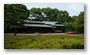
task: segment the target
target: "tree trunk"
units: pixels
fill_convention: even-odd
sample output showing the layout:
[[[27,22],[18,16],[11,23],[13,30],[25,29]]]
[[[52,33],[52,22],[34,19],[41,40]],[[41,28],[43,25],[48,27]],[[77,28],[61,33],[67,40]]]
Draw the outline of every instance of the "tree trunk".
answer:
[[[18,35],[17,34],[17,29],[15,27],[15,31],[14,36]]]

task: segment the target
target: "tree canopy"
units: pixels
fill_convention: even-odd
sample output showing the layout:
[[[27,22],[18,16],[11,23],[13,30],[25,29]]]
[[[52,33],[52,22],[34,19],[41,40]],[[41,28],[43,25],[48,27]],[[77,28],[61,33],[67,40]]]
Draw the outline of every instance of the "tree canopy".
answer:
[[[73,25],[73,27],[74,27],[76,32],[79,33],[84,33],[84,10],[83,12],[79,12],[81,13],[79,14],[77,19],[75,21]]]
[[[29,10],[31,14],[33,14],[34,17],[37,17],[35,18],[43,21],[58,21],[59,23],[70,22],[72,21],[71,15],[70,17],[68,12],[64,10],[65,11],[59,10],[56,8],[53,9],[49,7],[46,8],[32,8]]]
[[[26,6],[21,4],[4,4],[4,22],[5,32],[9,31],[11,31],[7,29],[10,28],[8,29],[12,28],[17,29],[18,28],[22,28],[24,21],[23,20],[28,18],[29,14],[28,10]]]

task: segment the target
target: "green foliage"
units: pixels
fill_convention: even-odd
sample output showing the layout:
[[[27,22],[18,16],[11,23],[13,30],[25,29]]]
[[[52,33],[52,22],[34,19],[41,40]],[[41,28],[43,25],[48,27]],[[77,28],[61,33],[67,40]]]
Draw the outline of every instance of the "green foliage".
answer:
[[[74,23],[64,23],[65,27],[66,27],[66,31],[74,31],[73,24]]]
[[[71,19],[72,17],[72,22],[73,22],[79,17],[77,16],[72,16]]]
[[[73,27],[74,27],[76,32],[79,33],[84,33],[84,12],[81,12],[79,15],[77,21],[76,19],[73,25]]]
[[[11,30],[9,29],[16,28],[22,28],[24,21],[23,20],[28,18],[29,14],[29,13],[25,5],[19,4],[4,4],[4,30],[5,32],[9,32]]]
[[[56,8],[53,9],[49,7],[45,8],[41,8],[43,9],[37,8],[32,8],[31,7],[30,12],[33,16],[33,17],[37,17],[35,18],[43,21],[56,21],[60,23],[68,22],[72,22],[74,20],[71,18],[72,17],[68,15],[70,14],[66,11],[59,10]],[[42,13],[43,13],[43,14],[42,15]]]
[[[42,35],[36,36],[38,35],[34,36],[19,36],[21,35],[15,37],[13,36],[5,36],[4,39],[4,48],[7,49],[83,49],[84,47],[84,37],[83,36],[79,36],[65,35]]]
[[[30,11],[30,15],[31,15],[36,18],[36,19],[41,20],[42,14],[41,9],[39,8],[31,8]]]
[[[66,11],[61,11],[56,8],[53,9],[49,7],[45,8],[41,8],[43,9],[37,8],[32,8],[30,9],[30,13],[32,13],[35,18],[36,16],[36,19],[39,19],[43,21],[57,21],[61,23],[68,22],[70,22],[71,18],[69,15],[70,14]],[[42,15],[42,13],[43,13],[43,14]]]
[[[68,12],[66,11],[61,11],[63,10],[59,11],[59,13],[57,17],[59,22],[62,23],[66,22],[70,22],[70,17]]]

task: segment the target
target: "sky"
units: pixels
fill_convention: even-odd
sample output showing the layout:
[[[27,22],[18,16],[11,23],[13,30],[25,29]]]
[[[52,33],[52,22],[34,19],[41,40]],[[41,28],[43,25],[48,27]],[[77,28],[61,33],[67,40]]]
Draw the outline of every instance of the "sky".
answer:
[[[64,4],[60,3],[62,4],[58,3],[32,3],[28,4],[23,4],[26,5],[27,9],[30,9],[34,7],[37,8],[45,8],[49,7],[53,9],[54,8],[56,8],[60,10],[67,10],[70,16],[76,16],[74,15],[79,16],[77,15],[81,13],[80,12],[84,11],[84,4]]]

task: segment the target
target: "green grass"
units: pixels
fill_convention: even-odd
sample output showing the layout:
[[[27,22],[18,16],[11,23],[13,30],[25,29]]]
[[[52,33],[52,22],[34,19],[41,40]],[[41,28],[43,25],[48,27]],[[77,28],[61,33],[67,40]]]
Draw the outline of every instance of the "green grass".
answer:
[[[43,35],[29,36],[11,36],[5,35],[4,38],[4,48],[7,49],[84,49],[84,37],[82,36],[78,36],[64,35]]]

